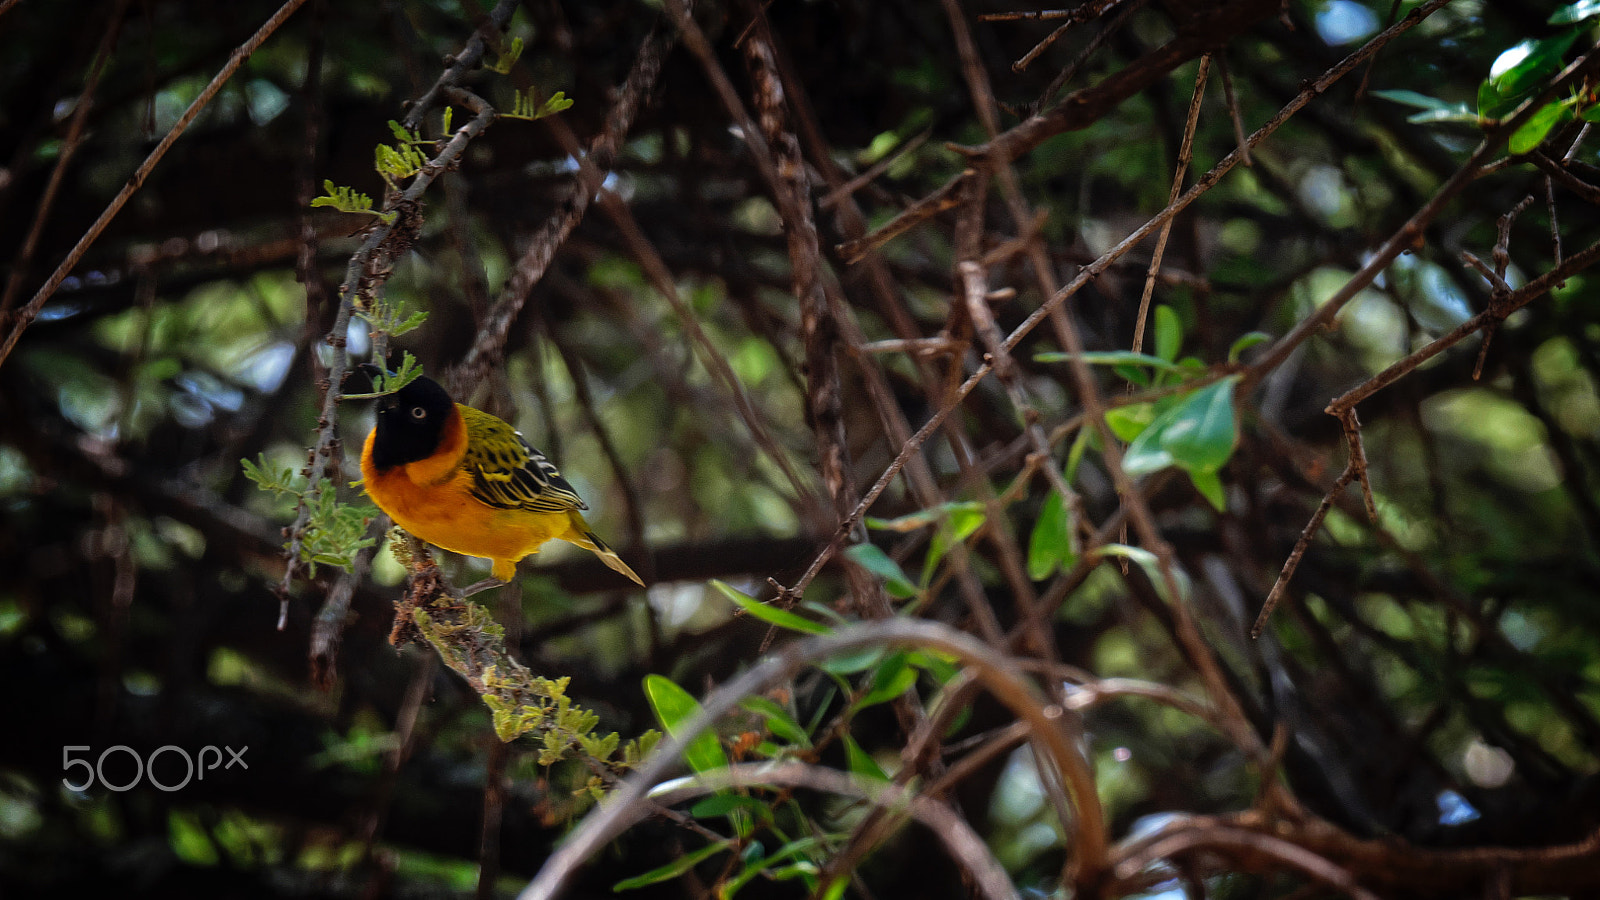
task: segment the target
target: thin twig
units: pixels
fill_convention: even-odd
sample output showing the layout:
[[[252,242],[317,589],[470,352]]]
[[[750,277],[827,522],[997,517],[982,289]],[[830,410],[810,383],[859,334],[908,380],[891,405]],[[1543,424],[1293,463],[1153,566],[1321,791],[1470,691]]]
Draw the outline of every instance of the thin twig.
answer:
[[[1241,164],[1248,168],[1253,167],[1243,123],[1242,113],[1235,91],[1231,73],[1226,61],[1226,54],[1219,51],[1216,55],[1219,71],[1222,78],[1225,100],[1234,129],[1236,146],[1244,150]]]
[[[469,351],[447,372],[446,386],[471,384],[482,380],[489,368],[499,361],[511,328],[534,286],[540,281],[556,253],[583,218],[596,193],[603,188],[604,175],[660,73],[661,62],[672,43],[671,34],[659,21],[643,42],[600,132],[583,148],[559,116],[546,120],[549,129],[577,163],[568,195],[561,210],[549,217],[518,259]]]
[[[922,146],[932,134],[933,129],[929,128],[903,142],[890,153],[866,170],[838,187],[832,189],[816,202],[819,209],[827,210],[839,204],[844,198],[870,183],[896,163]]]
[[[817,660],[860,647],[915,646],[953,654],[1004,706],[1029,723],[1034,735],[1048,746],[1055,766],[1068,775],[1076,805],[1078,854],[1084,865],[1080,873],[1091,884],[1105,869],[1106,827],[1091,773],[1059,708],[1043,703],[1029,683],[1004,655],[961,632],[933,621],[894,618],[851,626],[829,634],[783,645],[760,663],[706,696],[699,711],[659,745],[654,753],[613,791],[607,802],[592,810],[548,859],[538,875],[519,896],[524,900],[552,900],[580,866],[619,834],[649,814],[641,800],[678,762],[686,746],[744,699],[788,679]]]
[[[1015,348],[1050,312],[1110,267],[1168,218],[1175,215],[1212,187],[1242,159],[1245,148],[1237,148],[1203,176],[1184,195],[1081,271],[1015,328],[1002,344],[1008,351]],[[841,523],[835,538],[820,551],[791,590],[803,591],[843,543],[843,538],[933,434],[992,370],[990,363],[984,363],[945,396],[931,417],[907,440],[846,520]],[[1313,99],[1323,93],[1383,45],[1421,22],[1451,0],[1430,0],[1390,28],[1377,35],[1300,92],[1270,120],[1250,136],[1245,147],[1257,146]],[[956,180],[975,177],[976,173],[969,169]],[[956,185],[954,181],[939,190],[941,194],[949,192]]]
[[[1269,617],[1280,601],[1312,539],[1320,528],[1323,520],[1330,510],[1337,496],[1355,477],[1354,465],[1347,466],[1333,487],[1328,491],[1305,527],[1285,562],[1258,615],[1250,630],[1251,639],[1259,638]]]
[[[193,121],[244,63],[306,0],[288,0],[248,39],[232,52],[228,60],[131,176],[123,187],[79,240],[29,302],[13,319],[11,329],[0,348],[0,367],[3,365],[24,331],[38,315],[43,306],[127,202],[143,185],[152,171]]]
[[[1013,63],[1012,70],[1019,73],[1025,71],[1028,66],[1067,32],[1077,25],[1100,16],[1123,0],[1091,0],[1069,11],[1065,22],[1040,41],[1022,57]],[[980,16],[980,21],[986,20],[990,17]]]
[[[944,187],[922,199],[867,235],[838,244],[835,249],[847,263],[855,263],[896,237],[941,213],[958,206],[965,183],[976,176],[976,172],[968,169],[947,183]]]
[[[1584,249],[1567,257],[1562,264],[1511,292],[1501,301],[1482,311],[1408,356],[1392,364],[1376,375],[1332,401],[1325,411],[1335,416],[1359,403],[1398,380],[1425,362],[1477,331],[1499,321],[1541,296],[1574,274],[1600,261],[1600,240]]]
[[[973,878],[985,897],[1021,899],[1005,870],[969,823],[949,806],[913,792],[910,788],[869,781],[837,770],[795,762],[766,762],[733,765],[661,786],[651,798],[663,804],[677,803],[731,788],[749,789],[765,786],[809,789],[868,800],[876,808],[900,812],[923,823],[943,842],[952,855]]]
[[[1176,201],[1182,192],[1185,175],[1192,159],[1194,138],[1212,56],[1209,52],[1201,57],[1187,114],[1184,133],[1180,145],[1176,167],[1169,193],[1169,205]],[[1148,269],[1137,313],[1131,350],[1141,352],[1150,301],[1175,216],[1162,222]],[[1247,146],[1242,140],[1240,147]]]
[[[1131,0],[1121,7],[1113,18],[1096,31],[1076,57],[1056,74],[1030,107],[1030,111],[1036,114],[1047,106],[1059,91],[1076,77],[1106,42],[1119,31],[1132,15],[1147,4],[1148,0]]]
[[[82,142],[85,127],[102,74],[122,27],[123,19],[131,0],[118,0],[113,8],[67,129],[60,145],[60,149],[26,237],[11,266],[11,271],[0,299],[0,325],[4,324],[28,271],[63,179]]]

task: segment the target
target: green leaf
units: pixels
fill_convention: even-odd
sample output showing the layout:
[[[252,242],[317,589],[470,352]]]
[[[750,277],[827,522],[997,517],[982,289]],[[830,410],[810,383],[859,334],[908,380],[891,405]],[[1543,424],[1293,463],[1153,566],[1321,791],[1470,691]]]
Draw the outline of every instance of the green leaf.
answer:
[[[1131,351],[1117,350],[1119,351],[1106,351],[1086,352],[1080,355],[1083,360],[1090,365],[1132,365],[1153,367],[1159,369],[1170,370],[1178,368],[1169,360],[1160,357]],[[1069,362],[1073,359],[1074,354],[1056,351],[1035,354],[1035,361],[1044,363]]]
[[[847,548],[845,554],[851,561],[884,580],[886,589],[891,596],[902,599],[913,597],[917,594],[917,588],[901,567],[880,548],[870,543],[860,543]]]
[[[1217,472],[1213,470],[1191,470],[1186,473],[1196,488],[1219,513],[1226,509],[1226,503],[1224,489]]]
[[[1504,97],[1514,96],[1541,85],[1562,68],[1562,57],[1571,46],[1578,34],[1577,30],[1569,30],[1540,39],[1525,40],[1502,52],[1490,67],[1489,79],[1498,94]]]
[[[917,680],[919,673],[917,669],[909,665],[907,652],[897,651],[887,656],[873,673],[871,680],[871,688],[852,705],[859,710],[894,700],[906,692]]]
[[[1174,464],[1188,471],[1216,471],[1228,460],[1237,442],[1237,432],[1233,415],[1232,392],[1240,376],[1230,376],[1185,397],[1160,415],[1131,442],[1123,459],[1123,468],[1130,475],[1144,475]]]
[[[937,524],[957,513],[975,511],[981,514],[983,510],[983,504],[971,501],[952,501],[887,520],[873,517],[863,519],[869,528],[905,533],[924,527]]]
[[[1510,138],[1508,144],[1509,152],[1515,155],[1527,153],[1538,147],[1556,126],[1571,118],[1570,108],[1564,103],[1553,102],[1547,104],[1527,120]]]
[[[1565,25],[1577,23],[1600,14],[1600,0],[1579,0],[1558,10],[1550,16],[1547,22],[1552,25]]]
[[[987,513],[981,503],[970,502],[959,504],[944,504],[950,510],[947,518],[939,526],[931,541],[924,567],[924,586],[931,578],[934,571],[950,547],[967,539],[986,521]]]
[[[1068,537],[1068,516],[1063,499],[1058,491],[1050,490],[1042,504],[1040,512],[1029,541],[1026,565],[1029,579],[1038,581],[1048,577],[1061,567],[1070,554],[1070,545]]]
[[[1492,81],[1486,79],[1480,83],[1477,95],[1477,112],[1480,117],[1486,119],[1496,119],[1502,114],[1515,106],[1515,102],[1508,102],[1499,95]]]
[[[1118,376],[1138,387],[1149,387],[1152,381],[1151,370],[1139,366],[1128,364],[1116,364],[1112,366],[1112,371]]]
[[[864,751],[851,735],[847,733],[842,736],[847,756],[847,766],[850,772],[862,778],[886,783],[891,778],[872,757]]]
[[[760,601],[719,580],[713,579],[711,585],[737,606],[752,616],[773,625],[791,630],[809,634],[828,634],[833,630],[829,626],[806,619],[792,612]]]
[[[915,650],[908,653],[908,663],[926,673],[940,685],[946,684],[958,674],[960,670],[955,658],[932,650]]]
[[[726,839],[709,845],[675,859],[667,864],[642,874],[620,881],[613,886],[613,891],[618,892],[635,889],[680,877],[705,860],[721,852],[731,849],[734,844],[733,839]]]
[[[1482,120],[1479,114],[1463,103],[1449,109],[1437,110],[1428,110],[1408,116],[1406,122],[1413,124],[1459,123],[1477,126]]]
[[[819,663],[818,667],[831,674],[841,676],[858,673],[876,665],[886,652],[882,647],[864,647],[856,650],[840,652]]]
[[[691,807],[690,813],[697,818],[712,818],[726,816],[735,813],[748,813],[760,819],[770,818],[770,812],[766,803],[756,798],[727,791],[723,791],[700,800]]]
[[[1480,86],[1478,97],[1478,111],[1481,116],[1496,119],[1510,112],[1561,69],[1563,56],[1577,37],[1578,29],[1569,29],[1561,33],[1537,40],[1525,40],[1502,52],[1492,65],[1488,78]]]
[[[1113,556],[1126,558],[1139,565],[1162,598],[1171,601],[1166,595],[1165,580],[1162,576],[1158,557],[1152,552],[1141,548],[1120,544],[1107,544],[1097,549],[1104,556]],[[1181,592],[1187,594],[1187,586],[1185,576],[1181,570],[1175,570],[1174,575]]]
[[[1169,363],[1176,360],[1182,341],[1182,325],[1175,311],[1169,306],[1164,304],[1156,306],[1155,315],[1155,338],[1156,356]]]
[[[1112,432],[1122,441],[1132,441],[1148,427],[1156,418],[1155,405],[1148,403],[1139,403],[1110,409],[1105,414],[1106,422]]]
[[[1371,92],[1373,96],[1410,106],[1426,109],[1440,110],[1452,108],[1454,105],[1446,101],[1409,90],[1376,90]]]
[[[762,874],[775,881],[787,880],[808,875],[813,875],[820,871],[817,864],[808,859],[781,866],[776,865],[801,854],[811,852],[824,845],[823,839],[816,837],[807,837],[788,842],[770,857],[763,854],[760,842],[753,842],[747,852],[745,868],[727,880],[718,892],[718,900],[731,900],[745,884]]]
[[[752,696],[741,701],[741,707],[763,717],[767,728],[773,735],[799,747],[808,748],[812,746],[810,739],[804,730],[782,705],[766,697]]]
[[[651,673],[644,678],[644,687],[653,711],[659,722],[668,733],[677,736],[685,724],[702,709],[695,698],[667,677]],[[726,767],[729,760],[714,732],[706,731],[695,737],[684,750],[684,758],[694,772],[705,772]]]
[[[1236,446],[1238,437],[1233,408],[1233,390],[1240,376],[1231,376],[1195,392],[1186,402],[1174,408],[1174,416],[1162,433],[1162,443],[1180,467],[1190,471],[1215,471],[1225,464]]]
[[[1076,474],[1085,453],[1091,442],[1095,442],[1098,433],[1095,429],[1086,427],[1080,429],[1069,451],[1067,463],[1063,474],[1065,482],[1070,485],[1076,480]]]
[[[1270,335],[1259,331],[1251,331],[1237,338],[1230,347],[1227,358],[1230,363],[1236,363],[1245,351],[1255,346],[1270,340]]]

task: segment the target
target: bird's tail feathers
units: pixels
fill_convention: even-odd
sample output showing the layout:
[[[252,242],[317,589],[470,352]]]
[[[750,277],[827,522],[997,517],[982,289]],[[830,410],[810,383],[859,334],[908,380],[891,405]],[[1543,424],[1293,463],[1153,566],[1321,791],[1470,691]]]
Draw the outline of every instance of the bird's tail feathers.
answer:
[[[641,587],[645,587],[645,583],[607,544],[590,530],[585,520],[574,510],[572,526],[565,540],[592,552],[607,566],[630,579]]]

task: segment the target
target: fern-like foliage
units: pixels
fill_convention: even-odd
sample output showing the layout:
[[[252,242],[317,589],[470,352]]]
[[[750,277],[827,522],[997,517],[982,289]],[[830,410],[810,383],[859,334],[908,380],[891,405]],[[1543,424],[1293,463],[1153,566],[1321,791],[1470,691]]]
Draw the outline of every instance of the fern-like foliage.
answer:
[[[297,477],[292,469],[273,470],[262,453],[257,463],[245,458],[240,460],[244,474],[262,489],[280,496],[287,495],[307,504],[310,510],[309,520],[300,542],[299,557],[314,579],[318,564],[335,566],[346,571],[353,570],[355,556],[360,550],[375,544],[376,539],[365,537],[367,523],[378,514],[374,507],[364,504],[354,505],[339,502],[330,479],[324,478],[302,484],[303,476]]]
[[[386,372],[379,376],[372,392],[344,394],[343,400],[366,400],[373,399],[396,392],[424,373],[413,354],[404,350],[399,371],[392,373]],[[413,314],[412,318],[425,317],[425,312]],[[383,367],[383,360],[374,360],[381,370]]]
[[[323,185],[325,194],[311,200],[310,207],[327,207],[346,213],[371,215],[391,225],[396,217],[396,213],[373,210],[373,199],[368,195],[356,191],[349,186],[337,185],[330,180],[325,180]]]
[[[485,64],[486,68],[499,74],[508,74],[523,52],[525,42],[519,37],[514,37],[508,47],[497,50],[497,55],[494,62]]]
[[[574,101],[565,97],[564,92],[559,91],[547,98],[541,99],[537,88],[530,88],[514,95],[512,112],[504,114],[504,117],[532,121],[562,112],[573,105]]]
[[[430,159],[418,146],[434,142],[424,140],[418,133],[409,131],[395,120],[390,120],[388,124],[397,141],[394,145],[380,144],[375,147],[375,169],[391,188],[398,189],[398,183],[415,175]]]

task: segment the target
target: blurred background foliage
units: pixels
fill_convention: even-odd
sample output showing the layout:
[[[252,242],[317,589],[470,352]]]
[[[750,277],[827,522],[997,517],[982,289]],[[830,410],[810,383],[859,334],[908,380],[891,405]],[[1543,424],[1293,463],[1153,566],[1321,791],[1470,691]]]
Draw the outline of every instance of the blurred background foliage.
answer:
[[[382,549],[355,593],[329,684],[312,680],[308,635],[338,570],[295,585],[286,630],[276,630],[282,535],[294,509],[241,477],[241,457],[299,469],[314,438],[342,275],[367,220],[308,206],[323,178],[381,198],[372,149],[487,14],[475,1],[311,2],[250,57],[40,311],[0,371],[0,709],[0,881],[5,896],[55,896],[112,885],[128,896],[495,896],[520,888],[585,804],[583,766],[539,767],[537,746],[499,745],[479,698],[425,649],[387,642],[404,570]],[[1360,837],[1390,836],[1419,847],[1540,846],[1580,841],[1600,827],[1600,555],[1600,306],[1590,272],[1575,273],[1498,327],[1477,380],[1474,336],[1360,404],[1377,523],[1351,488],[1337,500],[1261,642],[1246,633],[1293,544],[1347,457],[1329,401],[1487,308],[1492,289],[1460,256],[1491,258],[1504,214],[1534,196],[1509,229],[1506,282],[1518,288],[1596,239],[1600,142],[1569,114],[1538,145],[1584,191],[1518,157],[1479,178],[1328,327],[1243,384],[1219,512],[1184,478],[1148,476],[1140,484],[1228,686],[1263,744],[1281,735],[1281,778],[1308,811]],[[514,319],[503,361],[464,399],[504,416],[548,454],[595,509],[589,519],[653,586],[630,592],[588,555],[553,547],[522,568],[520,600],[485,595],[519,657],[627,737],[657,725],[640,679],[659,672],[697,696],[757,658],[770,634],[708,581],[765,598],[768,578],[792,585],[838,526],[807,409],[810,384],[783,218],[697,59],[677,43],[604,179],[636,223],[591,206]],[[1216,366],[1248,332],[1282,338],[1342,287],[1478,145],[1481,86],[1560,32],[1578,35],[1534,85],[1593,44],[1592,22],[1549,24],[1578,3],[1454,0],[1314,100],[1175,221],[1154,299],[1174,312],[1175,355]],[[903,446],[868,386],[870,369],[912,431],[943,407],[985,353],[963,324],[956,214],[937,215],[851,266],[832,248],[886,222],[973,164],[960,148],[985,143],[945,5],[915,0],[780,0],[764,7],[802,140],[829,277],[864,342],[928,340],[930,354],[840,340],[841,414],[854,497],[878,478]],[[980,504],[963,553],[945,554],[931,527],[858,529],[883,551],[875,580],[903,571],[909,609],[977,632],[975,599],[1007,630],[1046,602],[1045,645],[1016,650],[1053,694],[1103,678],[1138,678],[1214,704],[1157,585],[1138,567],[1075,565],[1039,464],[1069,469],[1088,537],[1120,507],[1098,435],[1082,429],[1080,399],[1052,329],[1036,329],[1012,351],[1031,412],[993,378],[981,382],[916,455],[939,500]],[[8,266],[0,334],[224,60],[276,7],[258,2],[22,3],[0,11],[0,239]],[[532,235],[582,187],[552,123],[500,121],[425,196],[421,230],[383,289],[428,320],[395,343],[437,374],[465,355]],[[1198,65],[1192,59],[1084,128],[1056,134],[1012,167],[1055,283],[1064,283],[1165,205]],[[1181,816],[1248,810],[1263,788],[1246,751],[1203,719],[1137,696],[1091,707],[1082,726],[1113,839],[1133,839]],[[1104,4],[1020,72],[1011,64],[1057,27],[1053,21],[979,19],[1017,5],[982,0],[958,4],[1007,128],[1068,92],[1135,66],[1222,4]],[[558,119],[582,140],[597,132],[646,35],[665,15],[657,2],[527,0],[506,31],[526,44],[507,76],[475,72],[468,83],[497,107],[529,85],[576,101]],[[1222,55],[1245,133],[1416,3],[1292,0],[1227,37]],[[741,848],[638,889],[638,896],[701,896],[752,870],[746,896],[806,896],[862,810],[804,794],[765,829],[714,810],[701,818]],[[995,754],[947,792],[1021,888],[1061,897],[1067,831],[1026,745]],[[830,766],[899,771],[906,723],[877,701],[839,716],[848,686],[893,677],[928,700],[942,680],[932,661],[903,678],[876,660],[841,683],[813,672],[776,697]],[[177,792],[64,788],[63,746],[248,748],[249,771],[220,771]],[[1280,866],[1199,856],[1129,881],[1128,895],[1306,896],[1306,877]],[[847,889],[851,896],[967,896],[959,871],[913,826],[876,847]],[[1068,301],[1089,351],[1128,350],[1153,243],[1146,242]],[[1046,299],[1024,253],[998,251],[1029,228],[992,189],[981,221],[996,323],[1006,334]],[[636,828],[572,892],[587,897],[707,844],[707,834],[661,818]],[[755,5],[706,3],[695,13],[748,106],[754,94],[740,48]],[[1215,66],[1196,130],[1191,181],[1239,145]],[[770,714],[723,727],[725,745],[761,757],[800,746]],[[982,698],[944,737],[950,763],[1012,720]],[[861,617],[841,556],[805,592],[806,607]],[[901,476],[868,512],[887,521],[930,505]],[[347,457],[371,426],[366,404],[347,403],[339,424]],[[1125,395],[1138,369],[1094,367],[1105,397]],[[1051,459],[1029,461],[1028,413],[1052,435]],[[437,554],[456,584],[483,577],[488,564]],[[660,256],[684,309],[661,294],[640,244]],[[49,173],[71,147],[59,195],[39,218]],[[113,48],[92,98],[84,78],[108,33]],[[1421,117],[1400,90],[1469,115]],[[751,865],[788,847],[811,871]],[[1385,896],[1451,896],[1444,880]],[[1049,82],[1097,43],[1063,92]],[[1594,855],[1571,891],[1600,884]],[[370,353],[365,330],[351,329],[351,354]],[[92,99],[79,143],[68,123]]]

